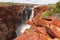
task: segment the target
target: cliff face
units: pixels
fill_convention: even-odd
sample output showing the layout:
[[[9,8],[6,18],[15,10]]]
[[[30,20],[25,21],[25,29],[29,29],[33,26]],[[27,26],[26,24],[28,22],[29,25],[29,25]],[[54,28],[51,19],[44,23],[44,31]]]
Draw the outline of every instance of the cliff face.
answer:
[[[31,6],[21,5],[3,5],[1,6],[0,7],[0,40],[14,40],[12,39],[16,37],[16,35],[15,31],[17,27],[16,26],[17,23],[23,23],[21,22],[25,23],[25,21],[29,19],[32,11],[31,7],[32,8]],[[17,24],[17,26],[18,26],[18,25]]]
[[[15,6],[15,5],[6,5],[6,6],[0,6],[0,40],[9,40],[9,38],[12,40],[12,37],[11,36],[13,35],[14,36],[17,36],[12,34],[15,34],[15,21],[20,23],[21,21],[22,14],[21,13],[23,10],[24,6],[21,5],[17,5]],[[11,38],[10,37],[11,37]]]

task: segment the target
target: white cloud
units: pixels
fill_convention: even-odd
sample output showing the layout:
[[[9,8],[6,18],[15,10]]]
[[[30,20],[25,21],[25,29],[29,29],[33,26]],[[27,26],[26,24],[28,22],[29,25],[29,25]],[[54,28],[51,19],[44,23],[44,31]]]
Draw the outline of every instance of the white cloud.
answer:
[[[0,0],[2,2],[11,2],[22,3],[26,3],[37,4],[50,4],[55,3],[60,0]]]

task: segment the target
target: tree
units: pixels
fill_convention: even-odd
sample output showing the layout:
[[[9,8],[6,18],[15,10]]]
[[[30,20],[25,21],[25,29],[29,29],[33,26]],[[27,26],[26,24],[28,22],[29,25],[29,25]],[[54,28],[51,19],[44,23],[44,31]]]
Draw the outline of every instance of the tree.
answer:
[[[56,8],[60,8],[60,1],[56,3]]]
[[[60,1],[56,3],[56,7],[55,11],[58,13],[60,13]]]

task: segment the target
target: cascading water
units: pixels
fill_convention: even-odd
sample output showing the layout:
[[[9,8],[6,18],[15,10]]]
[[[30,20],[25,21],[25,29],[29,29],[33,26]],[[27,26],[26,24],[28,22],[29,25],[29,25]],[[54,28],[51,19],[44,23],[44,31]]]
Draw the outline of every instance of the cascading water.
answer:
[[[17,35],[18,36],[24,32],[26,30],[24,29],[29,29],[30,27],[30,25],[26,24],[26,20],[30,20],[31,21],[34,15],[33,8],[28,6],[26,6],[23,11],[22,14],[22,21],[21,19],[22,24],[20,25],[19,26],[16,31]]]

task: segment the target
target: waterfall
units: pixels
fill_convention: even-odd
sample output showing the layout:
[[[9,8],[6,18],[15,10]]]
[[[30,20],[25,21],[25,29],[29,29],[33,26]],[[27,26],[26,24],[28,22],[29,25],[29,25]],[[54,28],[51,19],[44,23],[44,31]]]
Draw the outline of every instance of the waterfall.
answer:
[[[16,31],[17,35],[18,36],[22,34],[25,30],[25,29],[29,29],[30,27],[30,25],[26,24],[26,22],[24,21],[29,20],[31,21],[34,15],[34,12],[32,7],[25,7],[23,12],[22,13],[22,21],[21,19],[22,23],[19,27],[18,27]]]
[[[33,12],[34,8],[32,8],[32,12],[30,16],[30,20],[29,18],[30,22],[34,16],[34,10]]]

